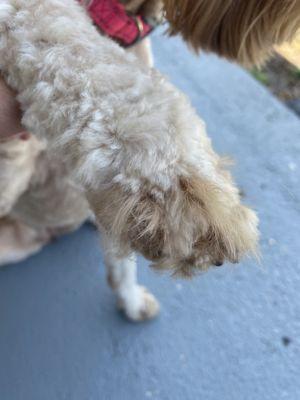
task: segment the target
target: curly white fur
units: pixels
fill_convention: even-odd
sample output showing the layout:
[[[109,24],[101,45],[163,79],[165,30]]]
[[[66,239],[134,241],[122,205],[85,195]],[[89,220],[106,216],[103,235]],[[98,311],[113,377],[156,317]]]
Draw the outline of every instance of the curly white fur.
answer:
[[[19,94],[18,98],[24,111],[23,123],[33,133],[54,142],[86,184],[99,185],[115,170],[115,179],[129,178],[128,183],[135,189],[139,179],[132,179],[132,170],[137,169],[140,175],[167,189],[172,183],[172,176],[178,176],[177,166],[178,152],[184,153],[186,158],[212,180],[214,169],[212,163],[201,148],[203,144],[199,138],[199,131],[204,130],[184,97],[177,92],[159,75],[138,67],[135,58],[127,54],[110,40],[103,37],[92,27],[82,9],[71,0],[41,2],[37,0],[12,0],[1,3],[0,13],[1,29],[0,68],[9,83]],[[61,145],[72,146],[73,151],[66,151]],[[152,153],[159,156],[153,159]],[[160,158],[159,153],[166,155]],[[131,171],[127,174],[128,166]]]

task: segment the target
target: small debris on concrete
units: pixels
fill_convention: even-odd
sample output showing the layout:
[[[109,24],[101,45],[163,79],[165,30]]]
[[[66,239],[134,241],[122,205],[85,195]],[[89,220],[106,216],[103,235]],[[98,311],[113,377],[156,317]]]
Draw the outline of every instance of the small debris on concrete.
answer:
[[[246,196],[246,195],[245,191],[241,188],[239,190],[239,194],[241,198],[245,198]]]
[[[282,342],[285,347],[288,347],[291,343],[292,342],[291,338],[290,338],[287,336],[283,336],[282,338]]]

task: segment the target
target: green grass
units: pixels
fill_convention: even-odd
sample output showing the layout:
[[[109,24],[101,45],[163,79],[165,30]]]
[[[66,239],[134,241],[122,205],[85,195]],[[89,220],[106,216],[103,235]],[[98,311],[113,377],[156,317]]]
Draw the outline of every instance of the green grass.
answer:
[[[256,79],[263,84],[267,86],[269,85],[269,79],[266,73],[261,70],[254,68],[251,72],[251,73],[255,79]]]
[[[293,75],[294,75],[296,79],[300,80],[300,69],[296,68],[295,69]]]

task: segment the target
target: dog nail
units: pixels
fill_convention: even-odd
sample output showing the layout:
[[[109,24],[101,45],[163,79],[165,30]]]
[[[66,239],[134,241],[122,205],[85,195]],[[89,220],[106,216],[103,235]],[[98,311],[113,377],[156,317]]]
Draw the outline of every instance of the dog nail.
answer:
[[[214,265],[218,267],[222,266],[224,263],[221,261],[219,261],[214,264]]]

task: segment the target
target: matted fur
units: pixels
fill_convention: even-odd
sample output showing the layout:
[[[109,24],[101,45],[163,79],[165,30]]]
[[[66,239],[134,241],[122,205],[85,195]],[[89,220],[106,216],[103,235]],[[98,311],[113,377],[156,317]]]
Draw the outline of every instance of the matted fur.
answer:
[[[179,177],[175,186],[160,196],[145,183],[144,189],[134,193],[124,190],[120,184],[110,186],[101,192],[101,202],[97,201],[99,194],[89,193],[89,199],[103,228],[124,244],[121,248],[126,247],[130,238],[131,248],[139,252],[153,262],[152,266],[158,269],[172,269],[173,273],[188,276],[196,272],[205,270],[211,265],[222,265],[226,260],[236,264],[244,254],[249,252],[256,253],[257,227],[257,218],[253,211],[239,204],[239,196],[236,190],[223,191],[215,185],[196,175],[192,174],[186,177]]]
[[[8,84],[16,90],[23,112],[23,122],[26,128],[38,136],[47,139],[50,147],[63,162],[70,178],[83,189],[100,225],[124,254],[130,250],[137,250],[156,263],[157,268],[169,268],[174,272],[189,275],[195,270],[202,270],[225,261],[237,262],[244,255],[255,250],[258,237],[256,215],[241,204],[238,192],[229,175],[223,168],[219,157],[213,151],[203,123],[196,114],[186,97],[157,72],[142,67],[136,59],[107,38],[100,36],[81,7],[73,0],[3,0],[0,4],[0,69]]]
[[[278,45],[285,41],[291,40],[300,26],[300,0],[164,0],[166,16],[171,26],[170,30],[171,34],[180,33],[187,42],[196,50],[203,49],[207,51],[212,51],[220,55],[245,65],[258,64],[262,63],[272,50],[274,45]]]

